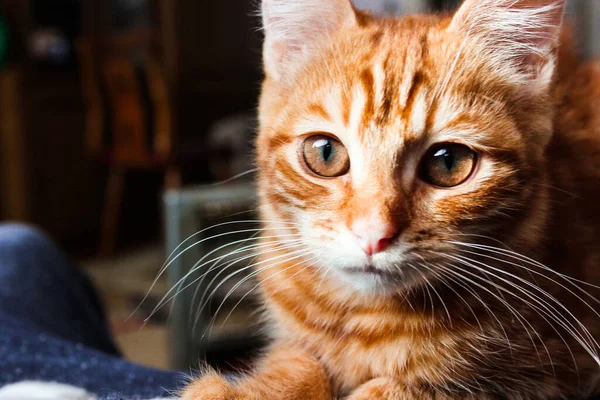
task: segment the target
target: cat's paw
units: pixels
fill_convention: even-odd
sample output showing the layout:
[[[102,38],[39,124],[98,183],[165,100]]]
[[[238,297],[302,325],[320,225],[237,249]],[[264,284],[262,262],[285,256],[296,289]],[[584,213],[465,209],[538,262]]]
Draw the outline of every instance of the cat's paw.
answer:
[[[181,396],[180,400],[242,400],[233,386],[226,379],[219,375],[211,372],[196,380],[186,387]]]

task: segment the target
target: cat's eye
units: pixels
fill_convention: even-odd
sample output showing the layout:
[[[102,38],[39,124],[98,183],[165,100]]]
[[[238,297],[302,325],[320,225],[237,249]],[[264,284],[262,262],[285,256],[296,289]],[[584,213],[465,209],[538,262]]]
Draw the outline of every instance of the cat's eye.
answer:
[[[465,145],[454,143],[443,143],[435,145],[429,149],[423,158],[420,165],[420,176],[423,181],[435,186],[447,188],[457,186],[463,183],[470,177],[474,170],[477,162],[477,153]]]
[[[350,160],[346,149],[340,141],[330,136],[320,134],[316,134],[305,139],[301,147],[302,158],[307,168],[318,176],[323,177],[330,178],[342,176],[348,172],[350,168]]]

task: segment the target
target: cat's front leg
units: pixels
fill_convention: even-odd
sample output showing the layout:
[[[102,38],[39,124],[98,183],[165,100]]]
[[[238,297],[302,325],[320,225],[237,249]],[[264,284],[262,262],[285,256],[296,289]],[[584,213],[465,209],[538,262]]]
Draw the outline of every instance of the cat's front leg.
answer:
[[[305,400],[331,400],[331,389],[329,380],[324,368],[318,360],[302,348],[288,343],[283,343],[273,346],[259,363],[252,374],[231,382],[214,373],[208,374],[191,383],[183,392],[181,400]]]
[[[422,397],[415,397],[416,393],[411,394],[404,385],[391,378],[380,377],[380,378],[373,379],[363,384],[357,388],[347,397],[343,400],[416,400]],[[426,400],[430,399],[422,398]]]
[[[429,390],[404,384],[392,378],[381,377],[369,381],[360,386],[356,389],[347,397],[343,400],[458,400],[472,400],[476,399],[481,400],[487,400],[490,398],[483,394],[479,396],[471,393],[466,393],[463,395],[457,394],[451,396],[445,393],[438,392],[434,390]]]

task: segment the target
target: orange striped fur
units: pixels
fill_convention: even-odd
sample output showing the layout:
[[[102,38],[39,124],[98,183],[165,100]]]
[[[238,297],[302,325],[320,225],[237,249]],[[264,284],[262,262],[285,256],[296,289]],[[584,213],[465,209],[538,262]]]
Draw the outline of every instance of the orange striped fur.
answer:
[[[276,229],[278,239],[262,239],[273,250],[263,258],[277,260],[259,272],[273,344],[252,374],[229,382],[213,374],[195,381],[183,394],[184,400],[225,399],[531,399],[580,398],[598,392],[600,373],[596,340],[600,339],[598,304],[591,296],[597,289],[583,283],[600,284],[600,213],[597,206],[600,190],[600,63],[581,63],[561,23],[564,0],[467,0],[455,15],[415,15],[398,18],[378,17],[354,9],[347,0],[262,0],[265,29],[265,79],[260,103],[257,148],[261,213],[267,227]],[[477,164],[470,177],[457,187],[441,188],[424,182],[418,171],[425,153],[433,144],[459,143],[477,152]],[[337,138],[347,151],[351,168],[339,177],[325,178],[306,170],[301,143],[316,132]],[[354,228],[360,222],[366,233],[388,225],[395,230],[384,250],[370,256],[359,246]]]

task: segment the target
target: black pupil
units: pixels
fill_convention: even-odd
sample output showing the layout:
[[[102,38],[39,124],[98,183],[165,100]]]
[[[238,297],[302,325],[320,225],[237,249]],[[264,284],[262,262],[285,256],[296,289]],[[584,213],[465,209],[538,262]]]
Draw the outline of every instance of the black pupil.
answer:
[[[451,171],[455,168],[456,164],[456,160],[455,156],[453,152],[447,149],[440,149],[435,153],[434,157],[435,157],[440,161],[442,162],[445,167],[447,171]]]
[[[327,141],[321,148],[322,156],[324,161],[329,161],[333,153],[333,148],[330,141]]]

